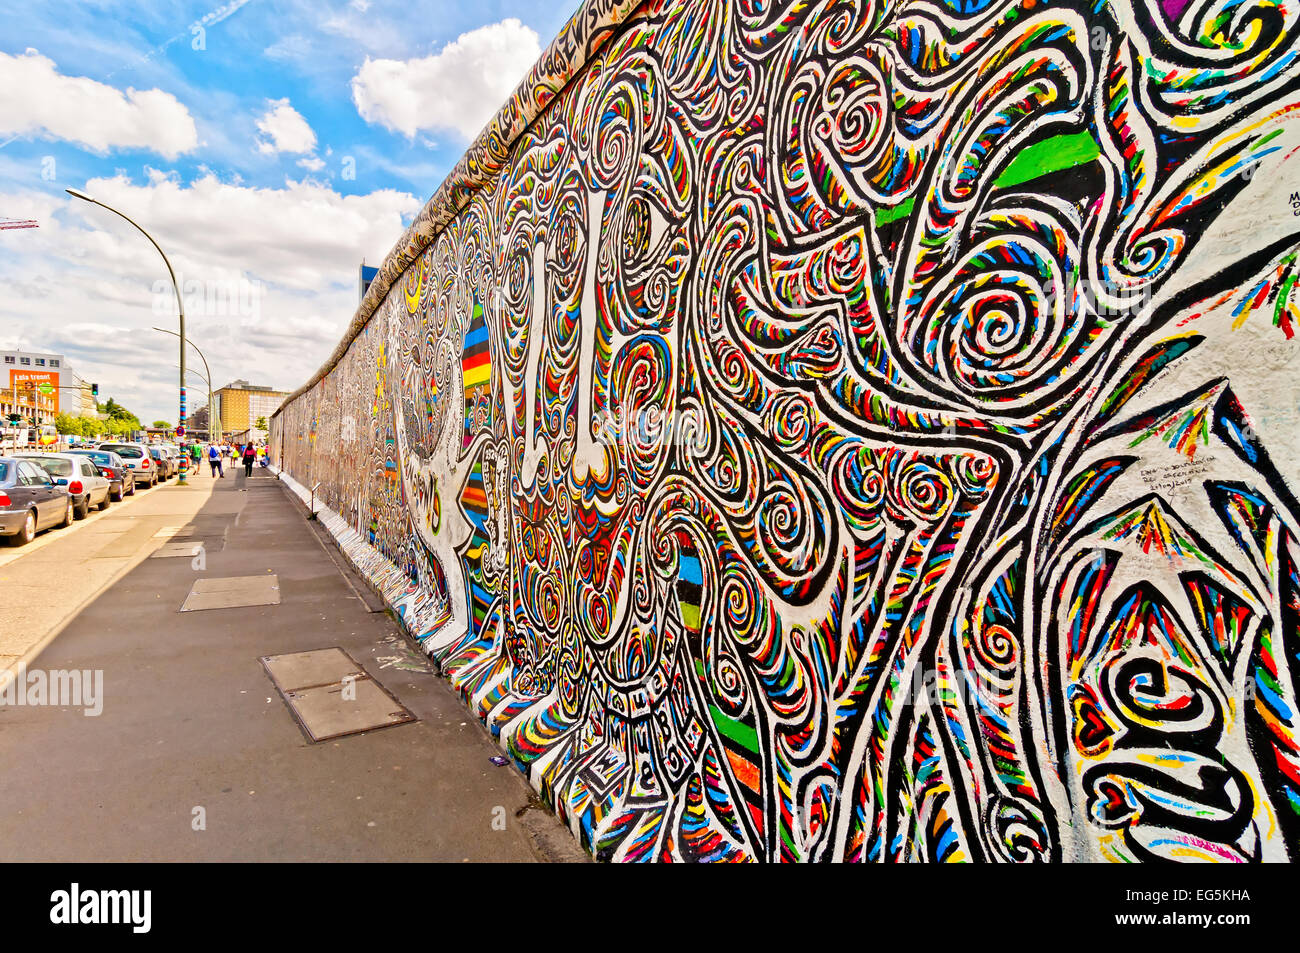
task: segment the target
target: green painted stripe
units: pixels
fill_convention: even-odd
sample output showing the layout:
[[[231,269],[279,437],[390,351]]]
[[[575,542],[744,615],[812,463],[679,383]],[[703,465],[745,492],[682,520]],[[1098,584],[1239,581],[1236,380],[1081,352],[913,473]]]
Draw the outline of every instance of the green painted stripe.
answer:
[[[1004,170],[994,183],[995,187],[1005,188],[1017,185],[1049,174],[1093,161],[1100,157],[1100,148],[1089,130],[1076,133],[1059,135],[1023,149]]]
[[[717,728],[724,736],[753,754],[757,755],[760,750],[756,732],[751,728],[725,715],[715,706],[710,703],[709,708],[711,716]]]
[[[878,209],[875,214],[875,223],[878,228],[911,214],[915,203],[915,197],[911,196],[897,205]]]
[[[699,606],[683,602],[679,603],[683,624],[690,630],[698,630],[699,624]]]

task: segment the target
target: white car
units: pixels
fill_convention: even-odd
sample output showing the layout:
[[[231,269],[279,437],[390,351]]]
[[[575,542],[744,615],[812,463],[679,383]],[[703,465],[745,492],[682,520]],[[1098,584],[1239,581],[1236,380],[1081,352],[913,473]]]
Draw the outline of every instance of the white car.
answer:
[[[72,501],[75,519],[84,519],[93,505],[100,510],[107,509],[110,503],[110,481],[100,474],[94,462],[83,455],[64,453],[25,453],[13,455],[19,459],[24,459],[36,464],[49,473],[56,485],[65,486]]]

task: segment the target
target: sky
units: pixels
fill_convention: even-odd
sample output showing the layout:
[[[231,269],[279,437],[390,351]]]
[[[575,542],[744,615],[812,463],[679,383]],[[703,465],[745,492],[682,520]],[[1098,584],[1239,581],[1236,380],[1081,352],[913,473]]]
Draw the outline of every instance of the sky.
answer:
[[[149,231],[171,260],[185,300],[187,334],[208,359],[213,389],[239,378],[289,392],[305,381],[331,352],[357,308],[359,263],[377,265],[577,6],[579,0],[407,0],[227,0],[223,2],[0,0],[0,219],[35,219],[39,228],[0,230],[0,348],[62,353],[75,372],[148,422],[178,416],[178,339],[152,328],[177,329],[176,299],[162,259],[144,236],[111,212],[66,195],[74,187],[123,212]],[[206,403],[207,385],[196,372],[188,376],[190,413]],[[191,348],[190,367],[204,368]]]

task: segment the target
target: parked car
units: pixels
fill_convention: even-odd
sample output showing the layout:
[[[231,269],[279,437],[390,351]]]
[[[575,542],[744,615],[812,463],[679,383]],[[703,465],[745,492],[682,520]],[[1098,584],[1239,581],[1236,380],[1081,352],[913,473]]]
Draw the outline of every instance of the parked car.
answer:
[[[185,468],[188,461],[186,456],[180,447],[174,444],[166,443],[159,446],[169,455],[175,466],[175,472],[178,473]]]
[[[48,472],[30,461],[13,457],[0,457],[0,534],[15,545],[23,545],[31,541],[40,530],[56,526],[69,526],[74,518],[74,505],[67,487],[56,484]]]
[[[184,449],[177,445],[173,444],[166,444],[165,447],[171,454],[176,463],[178,473],[189,470],[189,458]]]
[[[175,475],[178,469],[177,460],[173,457],[160,445],[150,445],[148,449],[151,456],[162,475],[161,479],[165,481]]]
[[[110,482],[110,498],[115,502],[121,502],[125,496],[135,494],[135,476],[122,457],[111,451],[79,448],[68,452],[88,457],[98,468],[100,472]]]
[[[98,449],[115,453],[120,457],[133,472],[136,486],[153,487],[163,478],[146,446],[140,443],[106,442],[99,445]]]
[[[56,484],[66,486],[73,503],[76,519],[85,519],[92,506],[102,511],[110,505],[110,481],[102,476],[94,462],[84,456],[66,453],[45,453],[41,454],[15,454],[15,458],[29,460],[41,467],[54,478]]]

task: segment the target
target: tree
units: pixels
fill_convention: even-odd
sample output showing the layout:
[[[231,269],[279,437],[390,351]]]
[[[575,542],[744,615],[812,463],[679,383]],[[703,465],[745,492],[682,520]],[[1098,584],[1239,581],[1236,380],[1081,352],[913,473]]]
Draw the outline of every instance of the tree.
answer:
[[[168,430],[172,429],[170,423],[165,420],[155,420],[152,425],[155,428]]]
[[[144,429],[135,414],[116,402],[113,398],[109,398],[101,410],[110,417],[105,423],[107,431],[114,436],[127,436],[133,431]]]
[[[255,428],[260,430],[267,431],[269,428],[266,416],[259,416],[255,423]]]
[[[78,421],[70,415],[65,412],[61,412],[55,418],[54,425],[57,432],[62,435],[81,435],[81,427]]]

